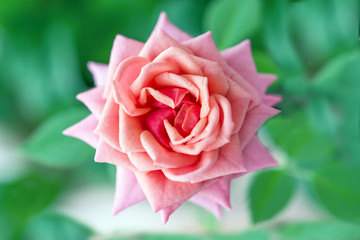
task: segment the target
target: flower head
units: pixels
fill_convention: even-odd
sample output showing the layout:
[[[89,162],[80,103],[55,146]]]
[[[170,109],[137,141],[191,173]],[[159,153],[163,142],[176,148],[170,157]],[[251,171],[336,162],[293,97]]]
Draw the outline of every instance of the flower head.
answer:
[[[247,40],[232,48],[219,52],[214,43],[210,32],[193,38],[170,23],[166,15],[162,13],[155,28],[147,41],[143,43],[121,36],[115,38],[108,65],[90,62],[88,66],[93,75],[96,87],[77,96],[92,112],[88,117],[68,129],[63,133],[83,140],[96,149],[95,161],[117,165],[117,181],[114,205],[114,214],[147,198],[154,212],[161,211],[164,223],[168,220],[169,215],[183,203],[188,200],[200,205],[220,217],[222,207],[231,209],[229,198],[230,183],[233,179],[253,171],[277,165],[255,135],[258,128],[269,118],[279,112],[271,107],[279,101],[279,97],[264,93],[276,76],[258,73],[253,62],[249,41]]]

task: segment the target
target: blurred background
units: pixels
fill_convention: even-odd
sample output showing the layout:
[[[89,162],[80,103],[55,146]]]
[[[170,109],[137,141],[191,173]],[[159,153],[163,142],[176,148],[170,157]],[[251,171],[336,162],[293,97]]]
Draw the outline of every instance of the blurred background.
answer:
[[[65,239],[217,239],[352,240],[360,240],[360,88],[359,1],[354,0],[132,0],[1,0],[0,5],[0,239],[34,239],[38,240]],[[280,164],[279,168],[261,171],[234,181],[231,199],[233,210],[225,213],[220,221],[204,210],[187,203],[171,216],[169,223],[163,227],[158,214],[153,214],[146,202],[124,211],[115,217],[110,215],[115,181],[115,170],[113,166],[93,162],[94,150],[80,141],[61,135],[61,131],[88,115],[87,109],[74,98],[76,94],[93,86],[93,80],[86,66],[88,61],[107,63],[114,37],[119,34],[145,42],[161,11],[165,11],[173,23],[194,36],[211,30],[219,49],[224,49],[250,38],[258,72],[276,73],[279,79],[270,87],[269,92],[283,96],[283,102],[276,106],[283,112],[266,123],[258,134]]]

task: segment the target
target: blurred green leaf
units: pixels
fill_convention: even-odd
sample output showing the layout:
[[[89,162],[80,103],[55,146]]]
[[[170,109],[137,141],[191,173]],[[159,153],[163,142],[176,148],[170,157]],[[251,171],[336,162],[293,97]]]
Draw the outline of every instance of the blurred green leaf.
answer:
[[[294,164],[301,167],[309,169],[317,169],[337,159],[338,155],[335,148],[332,139],[326,134],[314,127],[310,122],[307,113],[303,111],[299,111],[292,114],[286,115],[283,114],[275,117],[266,123],[266,128],[277,145],[279,147],[289,156],[292,161],[290,163]]]
[[[62,135],[62,131],[81,120],[88,115],[88,111],[83,108],[71,108],[54,115],[45,121],[33,134],[24,145],[21,150],[25,156],[35,162],[46,166],[68,168],[75,167],[87,160],[90,160],[94,153],[92,148],[79,140]]]
[[[226,234],[215,236],[211,236],[210,239],[213,240],[224,240],[222,239],[231,240],[271,240],[270,235],[268,231],[263,229],[256,229],[258,230],[253,230],[244,232],[237,234]]]
[[[223,49],[232,46],[249,37],[257,31],[260,25],[261,19],[262,2],[258,0],[215,0],[207,6],[204,18],[205,29],[212,31],[214,39],[219,49]]]
[[[324,207],[337,217],[342,218],[360,221],[360,181],[360,166],[346,165],[342,163],[337,163],[324,167],[322,170],[317,172],[313,181],[314,187],[319,199]]]
[[[288,203],[293,195],[296,188],[296,183],[295,179],[290,176],[285,170],[269,170],[271,171],[260,172],[253,180],[249,188],[250,207],[252,220],[256,223],[262,221],[267,220],[274,216],[282,210]]]
[[[360,239],[360,229],[358,224],[354,224],[345,222],[331,221],[326,221],[324,222],[309,222],[290,224],[284,226],[280,228],[277,232],[282,239],[287,240],[356,240]]]
[[[264,34],[263,38],[266,46],[270,54],[275,61],[282,70],[285,73],[289,75],[296,74],[302,72],[303,68],[301,61],[297,53],[293,43],[290,37],[289,30],[290,29],[289,22],[289,4],[287,0],[269,0],[264,2],[264,9],[267,11],[264,11]]]
[[[92,234],[91,230],[85,226],[65,216],[60,215],[56,214],[45,214],[33,219],[30,223],[25,230],[21,239],[26,240],[83,240],[88,239]]]
[[[0,203],[0,227],[3,239],[7,239],[3,236],[8,236],[8,239],[17,239],[17,238],[29,219],[37,214],[54,201],[61,188],[61,186],[57,180],[50,177],[32,174],[24,177],[12,183],[1,186]]]

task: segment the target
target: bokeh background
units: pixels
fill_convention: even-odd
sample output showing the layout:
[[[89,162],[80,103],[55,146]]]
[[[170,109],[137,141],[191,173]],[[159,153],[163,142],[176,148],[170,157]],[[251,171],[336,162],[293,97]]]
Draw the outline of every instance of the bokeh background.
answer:
[[[34,239],[39,240],[66,239],[216,239],[269,240],[273,239],[294,240],[360,240],[360,97],[359,1],[353,0],[109,0],[1,0],[0,5],[0,239]],[[112,166],[93,162],[94,150],[80,141],[61,135],[61,131],[86,116],[89,111],[74,98],[76,94],[93,86],[93,80],[86,67],[87,61],[108,62],[112,41],[117,33],[142,41],[146,41],[161,11],[166,11],[171,21],[194,36],[211,30],[219,49],[224,49],[250,38],[257,69],[261,72],[278,74],[278,79],[268,91],[283,96],[283,101],[277,107],[283,112],[266,123],[258,134],[280,164],[279,168],[261,171],[237,180],[232,187],[233,211],[224,213],[224,218],[219,220],[200,208],[187,203],[173,215],[167,225],[162,226],[159,215],[153,214],[146,203],[127,209],[114,218],[111,214],[115,170]]]

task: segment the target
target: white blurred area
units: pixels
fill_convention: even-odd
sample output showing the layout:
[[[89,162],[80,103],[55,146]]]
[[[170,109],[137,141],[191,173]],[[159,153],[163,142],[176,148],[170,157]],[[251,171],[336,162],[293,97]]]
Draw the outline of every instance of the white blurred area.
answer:
[[[111,237],[142,234],[143,233],[181,233],[185,234],[194,233],[232,233],[250,229],[254,227],[250,218],[247,202],[247,187],[253,175],[249,175],[233,181],[232,186],[231,197],[232,211],[224,210],[224,214],[223,218],[218,220],[209,213],[197,206],[191,203],[186,203],[171,215],[167,225],[162,225],[160,214],[154,214],[151,209],[148,203],[144,202],[127,209],[115,216],[112,216],[112,205],[114,193],[114,186],[104,185],[96,185],[74,188],[67,192],[63,193],[53,206],[55,211],[66,215],[86,225],[95,231],[97,235],[93,239],[103,239]],[[294,222],[304,220],[311,220],[322,219],[325,213],[321,212],[306,195],[304,190],[300,184],[294,198],[286,208],[272,220],[256,225],[270,227],[285,223]],[[19,141],[15,136],[6,133],[5,129],[0,129],[0,183],[10,181],[17,178],[26,168],[26,163],[16,151]],[[266,146],[272,148],[271,152],[280,163],[284,160],[284,155],[273,148],[263,135],[262,140],[267,142]]]

